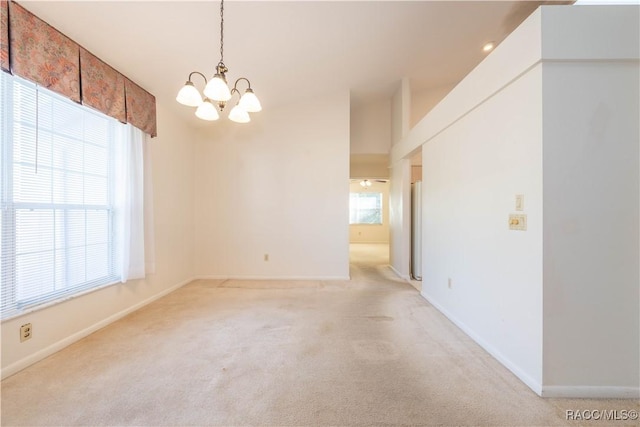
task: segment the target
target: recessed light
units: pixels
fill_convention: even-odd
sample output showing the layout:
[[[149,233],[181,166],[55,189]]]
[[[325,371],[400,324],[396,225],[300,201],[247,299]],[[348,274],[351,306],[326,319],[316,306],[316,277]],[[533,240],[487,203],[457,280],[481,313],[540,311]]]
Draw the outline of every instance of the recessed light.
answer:
[[[495,42],[487,42],[483,47],[483,51],[485,52],[489,52],[494,49],[495,45]]]

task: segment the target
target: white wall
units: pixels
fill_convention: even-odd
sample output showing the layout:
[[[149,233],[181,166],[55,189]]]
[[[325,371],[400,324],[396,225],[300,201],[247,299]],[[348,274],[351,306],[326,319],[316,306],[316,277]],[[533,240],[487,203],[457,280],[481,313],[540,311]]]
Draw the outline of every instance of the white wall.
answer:
[[[389,173],[388,169],[389,159],[388,153],[391,145],[391,99],[381,99],[351,107],[350,136],[350,178],[389,178]]]
[[[433,88],[411,91],[410,127],[412,128],[455,87],[455,84],[450,84]]]
[[[392,150],[392,164],[398,164],[422,146],[424,183],[423,294],[435,305],[543,397],[638,397],[640,393],[640,309],[639,270],[640,156],[639,105],[640,7],[552,7],[538,9],[410,131]],[[514,210],[514,194],[524,194],[528,231],[507,231],[507,215]],[[398,231],[392,221],[392,237]]]
[[[391,142],[392,146],[397,144],[408,134],[410,127],[410,118],[411,100],[410,83],[408,78],[404,78],[399,84],[391,99]]]
[[[399,276],[408,280],[410,276],[410,256],[411,234],[411,162],[407,159],[403,159],[391,165],[391,172],[389,202],[390,234],[390,264],[392,268]]]
[[[160,296],[193,279],[193,218],[194,188],[193,172],[194,146],[191,136],[191,130],[171,118],[161,104],[158,104],[158,136],[150,143],[153,165],[156,272],[145,279],[111,286],[2,322],[2,374],[3,378],[53,353]],[[33,323],[33,338],[23,343],[19,342],[19,327],[25,323]]]
[[[639,128],[640,70],[637,62],[604,63],[600,62],[556,62],[544,65],[544,345],[544,380],[546,395],[590,394],[589,387],[606,386],[628,387],[628,397],[637,396],[640,375],[639,248]]]
[[[253,116],[252,122],[244,126],[220,122],[213,133],[201,135],[196,147],[196,208],[195,212],[196,242],[196,273],[200,277],[305,278],[345,278],[349,276],[348,253],[349,232],[348,224],[349,162],[349,94],[345,92],[301,101],[297,104],[266,110]],[[264,260],[264,254],[269,254],[269,261]]]
[[[393,156],[394,147],[403,147],[402,141],[409,135],[411,100],[410,84],[408,78],[404,78],[399,84],[391,99],[391,140],[390,177],[389,213],[390,219],[390,267],[402,278],[409,280],[410,276],[411,221],[411,164],[408,153],[403,153],[403,156]]]
[[[540,65],[519,78],[423,146],[423,270],[422,294],[492,353],[535,390],[540,390],[542,382],[542,125],[542,73]],[[528,231],[513,231],[508,229],[508,215],[515,210],[515,194],[524,194],[528,219]]]
[[[370,102],[351,109],[350,135],[350,146],[351,154],[388,154],[391,143],[391,103],[390,99],[382,99]]]
[[[410,156],[439,132],[459,119],[521,74],[539,62],[541,57],[542,42],[541,29],[541,15],[538,11],[528,18],[470,73],[447,94],[444,99],[414,126],[410,132],[399,141],[394,140],[391,152],[391,163]],[[394,103],[391,110],[394,111]]]
[[[382,183],[372,180],[372,187],[363,188],[359,182],[351,182],[350,187],[350,193],[357,193],[366,192],[373,193],[382,193],[382,205],[383,209],[382,216],[382,224],[350,224],[349,228],[350,238],[350,243],[389,243],[389,182]]]

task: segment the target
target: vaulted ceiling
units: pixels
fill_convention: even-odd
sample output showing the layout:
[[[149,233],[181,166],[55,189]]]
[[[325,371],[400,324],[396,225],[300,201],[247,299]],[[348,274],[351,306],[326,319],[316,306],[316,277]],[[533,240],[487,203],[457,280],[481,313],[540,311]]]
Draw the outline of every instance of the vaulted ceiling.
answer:
[[[485,57],[482,47],[488,41],[500,42],[543,1],[250,1],[226,0],[225,5],[224,61],[229,68],[228,78],[232,81],[241,76],[249,78],[264,107],[271,108],[305,98],[339,90],[350,90],[355,104],[390,96],[397,83],[404,77],[409,77],[413,90],[425,90],[453,84],[459,81]],[[210,78],[219,59],[220,18],[219,1],[23,1],[21,4],[154,94],[159,102],[194,125],[201,123],[193,115],[193,111],[174,102],[175,95],[191,71],[199,70]]]

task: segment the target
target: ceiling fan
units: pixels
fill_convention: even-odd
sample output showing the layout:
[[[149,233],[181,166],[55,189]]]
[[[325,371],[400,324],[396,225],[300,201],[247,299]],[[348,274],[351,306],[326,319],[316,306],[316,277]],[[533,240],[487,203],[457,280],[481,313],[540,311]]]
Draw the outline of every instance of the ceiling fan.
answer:
[[[354,182],[359,182],[361,186],[366,188],[371,186],[373,182],[378,183],[387,183],[390,181],[387,179],[352,179],[349,181]]]

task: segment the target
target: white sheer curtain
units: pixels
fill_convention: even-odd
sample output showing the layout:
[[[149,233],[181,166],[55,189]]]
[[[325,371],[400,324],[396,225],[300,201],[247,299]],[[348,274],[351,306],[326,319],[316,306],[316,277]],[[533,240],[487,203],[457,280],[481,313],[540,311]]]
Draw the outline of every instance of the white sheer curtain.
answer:
[[[146,272],[154,272],[155,268],[154,252],[151,165],[146,135],[138,129],[128,124],[121,129],[123,134],[116,147],[115,166],[116,185],[114,194],[117,235],[116,248],[117,264],[121,273],[121,282],[145,277]]]
[[[144,229],[145,269],[147,274],[151,274],[155,273],[155,238],[154,229],[153,190],[152,167],[150,144],[150,138],[145,134],[143,150],[144,170],[144,220],[145,218]]]

